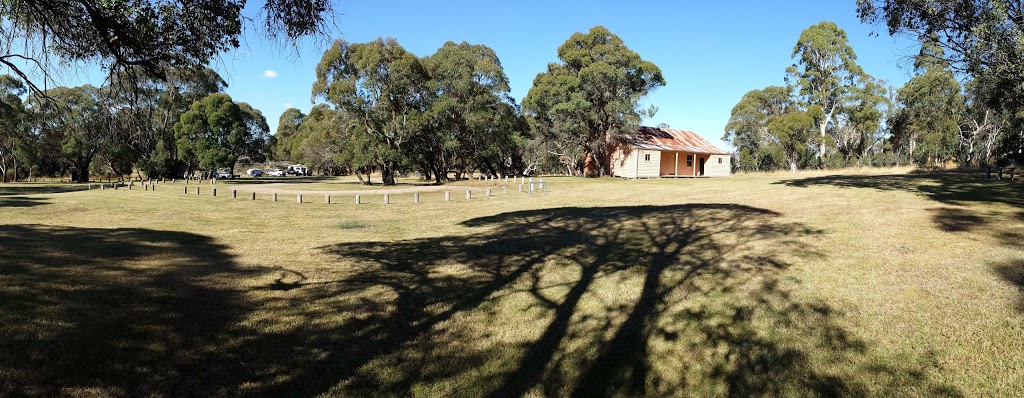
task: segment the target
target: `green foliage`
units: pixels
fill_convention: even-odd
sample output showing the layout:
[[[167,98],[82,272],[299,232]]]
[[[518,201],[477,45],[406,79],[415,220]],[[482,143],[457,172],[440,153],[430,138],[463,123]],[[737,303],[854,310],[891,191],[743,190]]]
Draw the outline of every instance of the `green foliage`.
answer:
[[[808,142],[822,113],[820,108],[815,108],[809,111],[792,110],[770,119],[767,129],[772,132],[778,140],[780,146],[791,171],[795,172],[799,166],[802,156],[808,149]]]
[[[965,99],[962,93],[962,88],[947,64],[931,62],[918,64],[925,68],[923,74],[914,77],[899,90],[897,96],[901,105],[890,122],[892,129],[892,139],[905,158],[922,165],[940,164],[954,157],[959,143],[960,126],[965,112]],[[932,57],[918,57],[931,60]]]
[[[18,64],[12,62],[7,55],[16,45],[30,53],[51,53],[66,61],[100,62],[104,68],[113,72],[140,72],[149,77],[166,78],[166,67],[191,69],[207,65],[215,56],[238,46],[243,24],[252,17],[242,15],[245,0],[160,1],[140,0],[90,0],[69,2],[58,0],[12,0],[0,2],[0,14],[4,15],[6,43],[0,61],[25,80],[28,76]],[[327,33],[331,3],[327,0],[267,0],[260,11],[265,23],[267,35],[293,41],[305,36]]]
[[[884,23],[891,35],[904,34],[922,42],[922,55],[915,64],[919,69],[930,63],[952,66],[957,72],[972,77],[976,85],[972,115],[967,124],[970,131],[963,139],[968,149],[961,149],[960,159],[967,160],[980,155],[986,162],[992,157],[1011,158],[1024,162],[1024,115],[1019,110],[1024,108],[1024,9],[1018,1],[1004,0],[857,0],[857,14],[864,23]],[[940,137],[929,137],[928,144],[941,146],[948,142],[944,126]],[[946,157],[948,151],[932,148],[927,156]],[[993,119],[1004,121],[1006,126],[1002,128],[990,125]],[[941,120],[940,125],[948,124]]]
[[[202,170],[212,171],[221,167],[233,170],[236,163],[240,156],[259,157],[262,152],[269,129],[262,115],[244,103],[236,105],[227,94],[215,93],[193,104],[188,112],[183,113],[180,121],[174,125],[178,152],[184,159],[188,159]]]
[[[430,122],[429,130],[418,143],[417,157],[425,175],[433,174],[438,183],[448,178],[448,170],[455,170],[460,174],[476,168],[493,175],[508,174],[521,167],[521,153],[512,138],[523,129],[517,107],[509,92],[508,79],[495,52],[487,46],[448,42],[423,61],[430,73],[430,92],[433,97],[428,115]]]
[[[380,39],[367,43],[351,44],[339,39],[326,51],[316,69],[317,78],[312,91],[313,98],[325,99],[338,110],[352,116],[361,125],[355,132],[364,136],[358,139],[374,157],[374,161],[380,168],[384,185],[395,185],[395,174],[406,159],[405,155],[419,131],[427,105],[426,92],[429,77],[426,69],[416,56],[408,52],[393,38]]]
[[[535,134],[543,140],[558,141],[578,148],[585,161],[591,162],[586,169],[586,175],[610,175],[612,150],[619,140],[633,132],[644,116],[653,116],[653,107],[649,112],[639,108],[639,101],[651,91],[666,84],[661,71],[654,63],[645,60],[628,48],[620,38],[601,26],[596,26],[587,33],[575,33],[557,49],[561,63],[549,64],[547,71],[538,75],[523,103],[524,111]]]
[[[833,22],[823,21],[804,30],[801,34],[790,56],[797,58],[797,63],[787,68],[787,80],[796,86],[797,95],[805,107],[818,106],[824,111],[824,117],[820,119],[817,127],[819,135],[817,145],[814,149],[821,165],[835,148],[830,145],[826,135],[833,118],[845,101],[850,88],[864,72],[856,62],[856,54],[849,44],[846,33]]]
[[[58,155],[70,168],[72,179],[81,182],[88,182],[92,163],[96,156],[111,140],[112,114],[110,104],[106,102],[99,89],[90,85],[70,88],[60,87],[48,90],[41,95],[30,95],[28,101],[34,124],[39,126],[41,138],[46,152]]]
[[[13,167],[14,174],[13,179],[17,179],[18,152],[21,147],[25,146],[29,139],[28,132],[27,116],[21,96],[25,94],[26,89],[22,81],[9,75],[1,75],[0,80],[0,173],[2,177],[1,182],[8,182],[8,170]]]
[[[768,129],[768,125],[771,119],[779,116],[794,106],[792,102],[788,88],[779,86],[769,86],[762,90],[753,90],[745,94],[737,105],[733,107],[723,140],[730,143],[739,150],[740,156],[737,166],[743,170],[751,170],[755,171],[774,168],[783,164],[774,160],[772,154],[777,151],[770,149],[778,144],[778,140]]]

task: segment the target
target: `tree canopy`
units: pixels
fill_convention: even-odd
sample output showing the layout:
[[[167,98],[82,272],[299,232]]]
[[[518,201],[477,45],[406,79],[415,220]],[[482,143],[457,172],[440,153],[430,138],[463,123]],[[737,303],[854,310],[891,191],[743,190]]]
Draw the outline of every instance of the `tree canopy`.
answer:
[[[582,155],[584,174],[594,176],[611,175],[611,157],[617,141],[634,132],[644,116],[653,116],[654,108],[641,109],[639,101],[651,91],[666,84],[661,71],[654,63],[645,60],[626,46],[622,39],[602,26],[596,26],[586,33],[575,33],[558,48],[558,57],[563,62],[549,64],[546,72],[538,74],[522,106],[535,132],[545,140],[569,145],[568,150]]]
[[[6,65],[38,92],[39,88],[29,78],[25,65],[47,71],[51,66],[44,56],[51,53],[64,61],[80,61],[97,62],[111,72],[140,71],[151,77],[165,78],[168,69],[192,69],[206,66],[217,54],[240,45],[239,39],[248,18],[241,13],[246,0],[209,0],[187,1],[149,0],[13,0],[0,2],[0,15],[4,16],[0,30],[0,64]],[[305,36],[326,34],[329,30],[331,6],[330,0],[265,0],[260,13],[263,17],[264,32],[270,37],[293,41]]]

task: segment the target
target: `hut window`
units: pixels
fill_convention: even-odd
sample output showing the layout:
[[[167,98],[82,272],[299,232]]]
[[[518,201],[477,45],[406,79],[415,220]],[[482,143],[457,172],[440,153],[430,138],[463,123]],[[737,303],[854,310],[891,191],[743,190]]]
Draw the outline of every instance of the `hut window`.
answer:
[[[650,157],[652,155],[648,154],[646,154],[644,155],[644,159],[645,161],[649,161],[651,160]]]
[[[693,155],[687,155],[686,161],[687,167],[692,167],[693,165]]]
[[[721,164],[722,164],[722,160],[723,162],[722,158],[718,158],[718,163]]]

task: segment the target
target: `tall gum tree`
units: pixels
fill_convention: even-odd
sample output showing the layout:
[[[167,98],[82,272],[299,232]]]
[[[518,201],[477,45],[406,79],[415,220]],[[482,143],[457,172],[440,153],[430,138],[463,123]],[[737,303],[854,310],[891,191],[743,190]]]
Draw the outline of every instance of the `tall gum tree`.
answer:
[[[602,26],[596,26],[586,33],[575,33],[557,49],[561,63],[549,63],[547,71],[539,74],[523,103],[524,110],[537,134],[544,139],[573,142],[580,146],[584,160],[584,169],[587,176],[611,175],[611,156],[618,141],[632,133],[645,116],[653,116],[654,107],[647,111],[640,108],[639,102],[651,91],[666,84],[661,71],[654,63],[645,60],[626,46],[622,39]]]
[[[317,79],[312,88],[312,100],[323,99],[330,103],[338,110],[351,116],[360,123],[359,133],[366,135],[363,141],[381,169],[383,185],[395,185],[395,172],[402,164],[409,143],[419,131],[422,116],[427,105],[426,90],[429,75],[417,56],[407,51],[393,38],[379,38],[373,42],[352,44],[339,39],[326,51],[316,69]]]
[[[475,166],[491,174],[496,174],[500,171],[507,173],[506,161],[500,147],[511,140],[518,112],[517,106],[511,96],[509,83],[497,54],[488,46],[463,43],[446,42],[441,48],[423,61],[431,74],[430,90],[434,97],[429,110],[429,116],[432,121],[433,133],[428,138],[429,148],[424,148],[422,154],[430,158],[431,170],[437,184],[448,179],[448,171],[454,168],[460,174]]]
[[[974,113],[981,115],[971,129],[1002,131],[992,138],[999,141],[994,158],[1014,158],[1019,162],[1024,162],[1024,112],[1019,111],[1024,108],[1024,3],[1018,0],[857,0],[857,13],[862,22],[884,26],[890,35],[903,35],[919,41],[924,45],[932,41],[944,50],[938,58],[949,64],[957,74],[971,76],[977,87],[971,90]],[[991,118],[1005,119],[1010,128],[1000,129],[986,126]]]
[[[797,95],[805,107],[819,106],[824,116],[818,120],[815,150],[819,166],[824,166],[825,159],[835,147],[835,141],[829,137],[828,132],[831,123],[843,104],[849,89],[864,72],[856,62],[857,55],[849,44],[847,34],[833,22],[823,21],[804,29],[792,51],[791,56],[796,59],[796,63],[787,68],[787,81],[795,85]]]

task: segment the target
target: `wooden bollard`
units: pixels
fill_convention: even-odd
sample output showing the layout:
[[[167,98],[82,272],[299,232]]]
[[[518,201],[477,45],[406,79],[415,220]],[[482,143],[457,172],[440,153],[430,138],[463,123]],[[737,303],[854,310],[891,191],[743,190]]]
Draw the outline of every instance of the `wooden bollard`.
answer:
[[[277,202],[277,194],[276,192],[272,194],[272,200],[273,202]]]
[[[199,195],[200,195],[200,188],[198,185],[196,188],[196,194]]]
[[[355,194],[355,203],[357,204],[361,204],[361,196],[357,194],[356,196]]]
[[[188,194],[188,186],[187,186],[182,187],[184,188],[184,194]]]
[[[472,195],[471,194],[471,190],[468,190],[467,188],[466,193],[466,199],[471,199]]]
[[[157,186],[154,185],[152,186],[151,187],[151,191],[155,191],[155,187]]]
[[[92,189],[92,184],[89,184],[88,186],[88,190],[92,190],[93,188]]]
[[[445,191],[445,201],[450,201],[451,199],[451,192],[449,191]]]
[[[301,194],[297,194],[296,198],[296,202],[298,203],[302,203],[302,196]]]
[[[105,184],[100,184],[100,190],[104,190],[105,188]]]
[[[420,193],[416,192],[415,194],[414,192],[414,203],[420,203]]]
[[[237,190],[233,189],[232,190],[232,198],[237,198]]]
[[[129,182],[128,186],[130,190],[133,188],[133,181],[129,181]]]
[[[176,179],[172,179],[171,183],[174,184],[176,181]]]
[[[390,202],[390,195],[386,193],[384,195],[384,204],[389,204]]]
[[[256,192],[251,192],[251,200],[256,200]]]
[[[330,196],[329,194],[325,194],[325,202],[326,204],[330,204],[331,202]]]
[[[489,186],[486,190],[486,196],[489,197],[491,196],[491,189]]]
[[[212,196],[215,197],[217,196],[217,190],[218,189],[214,188],[212,190]]]

